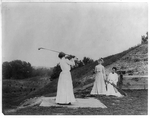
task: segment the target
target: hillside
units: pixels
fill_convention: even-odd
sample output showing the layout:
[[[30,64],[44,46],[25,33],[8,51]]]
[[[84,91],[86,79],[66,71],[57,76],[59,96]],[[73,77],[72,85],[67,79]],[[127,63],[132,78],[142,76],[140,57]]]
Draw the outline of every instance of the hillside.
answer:
[[[106,69],[106,73],[108,74],[113,66],[116,66],[119,70],[123,70],[127,72],[125,73],[128,74],[132,72],[132,74],[141,75],[147,75],[148,71],[148,46],[147,44],[143,44],[131,48],[127,50],[117,54],[106,57],[104,59],[105,62],[104,65]],[[94,76],[92,72],[95,67],[97,64],[96,60],[95,62],[84,66],[76,69],[71,72],[73,79],[73,84],[74,88],[75,96],[78,96],[79,95],[81,91],[79,90],[82,90],[82,92],[86,92],[88,94],[91,88],[94,81]],[[30,93],[30,94],[17,97],[13,98],[7,98],[7,95],[5,94],[3,94],[3,98],[7,99],[7,103],[5,102],[2,103],[5,104],[6,107],[7,106],[6,104],[12,105],[12,106],[16,105],[15,106],[19,104],[25,100],[36,96],[54,96],[56,93],[57,87],[57,83],[58,79],[56,79],[51,82],[47,84],[43,87],[38,88],[37,90]],[[84,88],[88,87],[87,92]],[[4,93],[4,91],[2,92]],[[12,102],[9,102],[10,101]]]
[[[107,71],[111,71],[109,70],[114,66],[118,68],[118,70],[120,70],[124,71],[129,74],[138,75],[148,75],[148,44],[144,44],[140,45],[136,48],[131,51],[130,51],[125,55],[119,59],[114,63],[110,64],[112,65],[106,66],[107,70]]]
[[[108,75],[111,71],[112,67],[117,67],[119,73],[119,71],[120,71],[124,72],[123,89],[143,89],[148,88],[148,77],[147,79],[148,73],[148,44],[142,44],[137,46],[136,46],[122,52],[114,55],[109,56],[105,58],[104,59],[105,63],[103,64],[105,67],[106,71],[106,75]],[[91,83],[94,82],[94,76],[96,75],[92,75],[91,72],[90,72],[83,76],[82,80],[81,84],[82,83],[80,87],[81,87],[84,85],[86,86],[80,91],[87,91],[89,94],[89,92],[93,84]],[[96,62],[93,64],[91,65],[96,65]],[[90,89],[87,90],[86,88],[90,88]],[[94,69],[94,67],[90,69]]]
[[[105,67],[107,76],[111,71],[111,68],[115,66],[116,68],[117,66],[118,71],[124,71],[125,73],[125,75],[146,75],[147,77],[148,73],[148,45],[146,44],[143,44],[136,46],[122,52],[114,55],[109,56],[104,58],[104,64],[103,64]],[[97,62],[94,62],[94,63],[87,65],[71,73],[78,75],[79,76],[73,76],[74,80],[78,80],[78,83],[82,83],[81,86],[88,84],[94,81],[94,79],[93,81],[94,75],[93,76],[92,71],[97,64]],[[76,79],[77,78],[79,79]]]

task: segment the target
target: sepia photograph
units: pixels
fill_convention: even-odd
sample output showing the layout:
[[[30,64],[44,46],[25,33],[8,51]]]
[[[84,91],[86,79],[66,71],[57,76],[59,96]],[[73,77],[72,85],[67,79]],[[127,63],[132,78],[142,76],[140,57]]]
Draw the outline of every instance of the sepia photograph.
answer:
[[[1,101],[2,113],[4,116],[27,115],[49,115],[53,116],[60,115],[134,115],[141,115],[148,116],[148,2],[137,2],[118,1],[112,2],[108,1],[88,0],[78,1],[80,0],[66,0],[62,1],[58,0],[2,0],[1,5],[1,30],[2,38],[1,42],[2,54],[2,70],[1,79],[2,85],[1,89],[2,93]]]

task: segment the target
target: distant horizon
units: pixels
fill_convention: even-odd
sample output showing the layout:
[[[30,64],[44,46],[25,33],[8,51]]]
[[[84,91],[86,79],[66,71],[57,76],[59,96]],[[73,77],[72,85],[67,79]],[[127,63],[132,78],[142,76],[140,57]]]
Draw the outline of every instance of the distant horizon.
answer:
[[[141,43],[141,36],[146,34],[148,31],[148,4],[144,2],[131,3],[125,2],[127,3],[3,3],[2,6],[2,56],[2,62],[16,60],[20,60],[28,62],[33,66],[40,67],[52,67],[56,66],[59,62],[58,54],[44,50],[38,50],[39,47],[49,48],[54,50],[61,51],[77,56],[81,61],[84,57],[88,57],[94,60],[96,60],[101,57],[105,57],[119,53],[124,51]]]

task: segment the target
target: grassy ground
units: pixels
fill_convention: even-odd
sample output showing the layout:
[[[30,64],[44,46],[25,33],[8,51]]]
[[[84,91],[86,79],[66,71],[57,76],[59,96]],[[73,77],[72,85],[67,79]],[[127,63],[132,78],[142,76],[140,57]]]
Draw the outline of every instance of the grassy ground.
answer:
[[[95,98],[99,100],[109,108],[101,109],[103,108],[74,108],[50,107],[43,107],[35,106],[27,108],[21,109],[15,112],[2,112],[6,115],[147,115],[148,113],[148,91],[146,90],[129,90],[125,92],[129,95],[127,96],[122,98],[118,98],[110,96],[111,97],[103,96],[96,96]],[[84,91],[83,93],[77,93],[80,94],[84,95],[88,94]]]

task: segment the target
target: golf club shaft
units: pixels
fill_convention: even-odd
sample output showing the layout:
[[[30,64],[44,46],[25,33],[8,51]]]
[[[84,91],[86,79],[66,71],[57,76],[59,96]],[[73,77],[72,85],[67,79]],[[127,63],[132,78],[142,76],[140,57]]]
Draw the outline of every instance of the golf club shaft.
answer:
[[[43,47],[39,48],[38,49],[38,50],[42,49],[47,50],[58,53],[61,53],[58,51],[46,48],[41,48]],[[68,54],[64,53],[67,55],[70,55]]]

